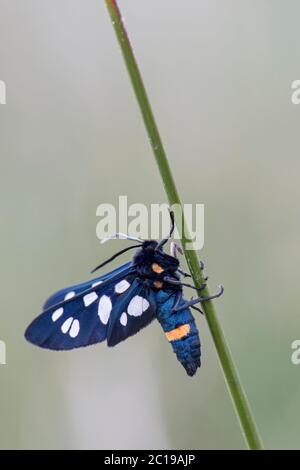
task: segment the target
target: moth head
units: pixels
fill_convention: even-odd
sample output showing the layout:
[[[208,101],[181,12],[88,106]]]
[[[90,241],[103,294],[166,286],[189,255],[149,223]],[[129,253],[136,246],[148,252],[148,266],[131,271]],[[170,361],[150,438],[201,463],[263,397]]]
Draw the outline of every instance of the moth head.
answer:
[[[179,262],[177,258],[168,254],[164,251],[162,246],[160,246],[160,242],[153,240],[148,241],[144,242],[143,247],[144,252],[147,259],[151,264],[152,268],[152,271],[160,275],[163,271],[172,269],[176,270],[179,266]]]

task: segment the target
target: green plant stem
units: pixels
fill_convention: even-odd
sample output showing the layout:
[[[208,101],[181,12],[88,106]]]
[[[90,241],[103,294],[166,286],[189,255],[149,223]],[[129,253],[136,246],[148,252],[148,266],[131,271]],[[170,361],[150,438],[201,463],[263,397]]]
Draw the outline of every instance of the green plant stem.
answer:
[[[179,204],[181,207],[181,202],[156,123],[137,63],[124,24],[119,8],[115,0],[105,0],[117,38],[119,42],[127,68],[130,79],[142,114],[144,122],[156,160],[164,185],[170,205]],[[245,393],[243,389],[235,366],[229,348],[227,344],[212,301],[207,301],[202,304],[211,334],[214,342],[229,391],[231,397],[235,407],[245,439],[250,449],[263,449],[263,445],[261,440]],[[183,247],[185,255],[195,286],[199,288],[204,282],[204,278],[201,270],[199,264],[198,256],[195,250],[186,250],[186,243],[190,238],[186,222],[182,220],[184,228],[183,243]],[[202,290],[201,295],[205,296],[209,295],[208,289]]]

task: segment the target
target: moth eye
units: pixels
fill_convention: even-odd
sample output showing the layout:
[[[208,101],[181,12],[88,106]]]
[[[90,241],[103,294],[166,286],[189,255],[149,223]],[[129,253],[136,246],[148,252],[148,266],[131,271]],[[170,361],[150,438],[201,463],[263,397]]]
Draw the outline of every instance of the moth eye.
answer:
[[[153,263],[151,267],[153,271],[154,272],[158,274],[162,273],[164,270],[159,264],[155,263]]]

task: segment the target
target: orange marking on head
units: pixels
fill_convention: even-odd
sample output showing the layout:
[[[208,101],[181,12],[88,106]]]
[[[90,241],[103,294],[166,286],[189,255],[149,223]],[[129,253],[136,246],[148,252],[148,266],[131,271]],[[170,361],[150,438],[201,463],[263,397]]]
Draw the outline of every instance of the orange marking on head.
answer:
[[[158,274],[162,273],[164,270],[159,264],[155,263],[153,263],[152,266],[151,265],[153,271]]]
[[[173,341],[178,340],[188,335],[190,331],[190,325],[188,324],[184,324],[170,331],[165,333],[166,337],[167,337],[168,341]]]
[[[158,280],[156,281],[154,281],[153,284],[155,287],[159,289],[163,287],[163,282]]]

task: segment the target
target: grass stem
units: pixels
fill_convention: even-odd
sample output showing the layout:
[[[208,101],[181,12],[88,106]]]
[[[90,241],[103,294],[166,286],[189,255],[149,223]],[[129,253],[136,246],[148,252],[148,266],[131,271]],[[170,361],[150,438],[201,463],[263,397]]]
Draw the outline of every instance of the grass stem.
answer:
[[[159,132],[143,82],[124,24],[124,22],[116,0],[105,0],[106,5],[125,61],[130,79],[143,117],[144,122],[170,205],[179,204],[181,207],[181,202]],[[249,449],[263,449],[263,445],[253,416],[244,390],[242,386],[228,346],[212,301],[207,301],[202,305],[217,352],[229,391],[231,397],[236,410],[243,433]],[[183,219],[184,231],[184,236],[182,242],[185,255],[195,286],[199,288],[204,282],[204,278],[200,268],[198,256],[196,251],[186,249],[186,243],[190,238],[186,223]],[[208,289],[202,290],[201,295],[205,296],[209,295]]]

